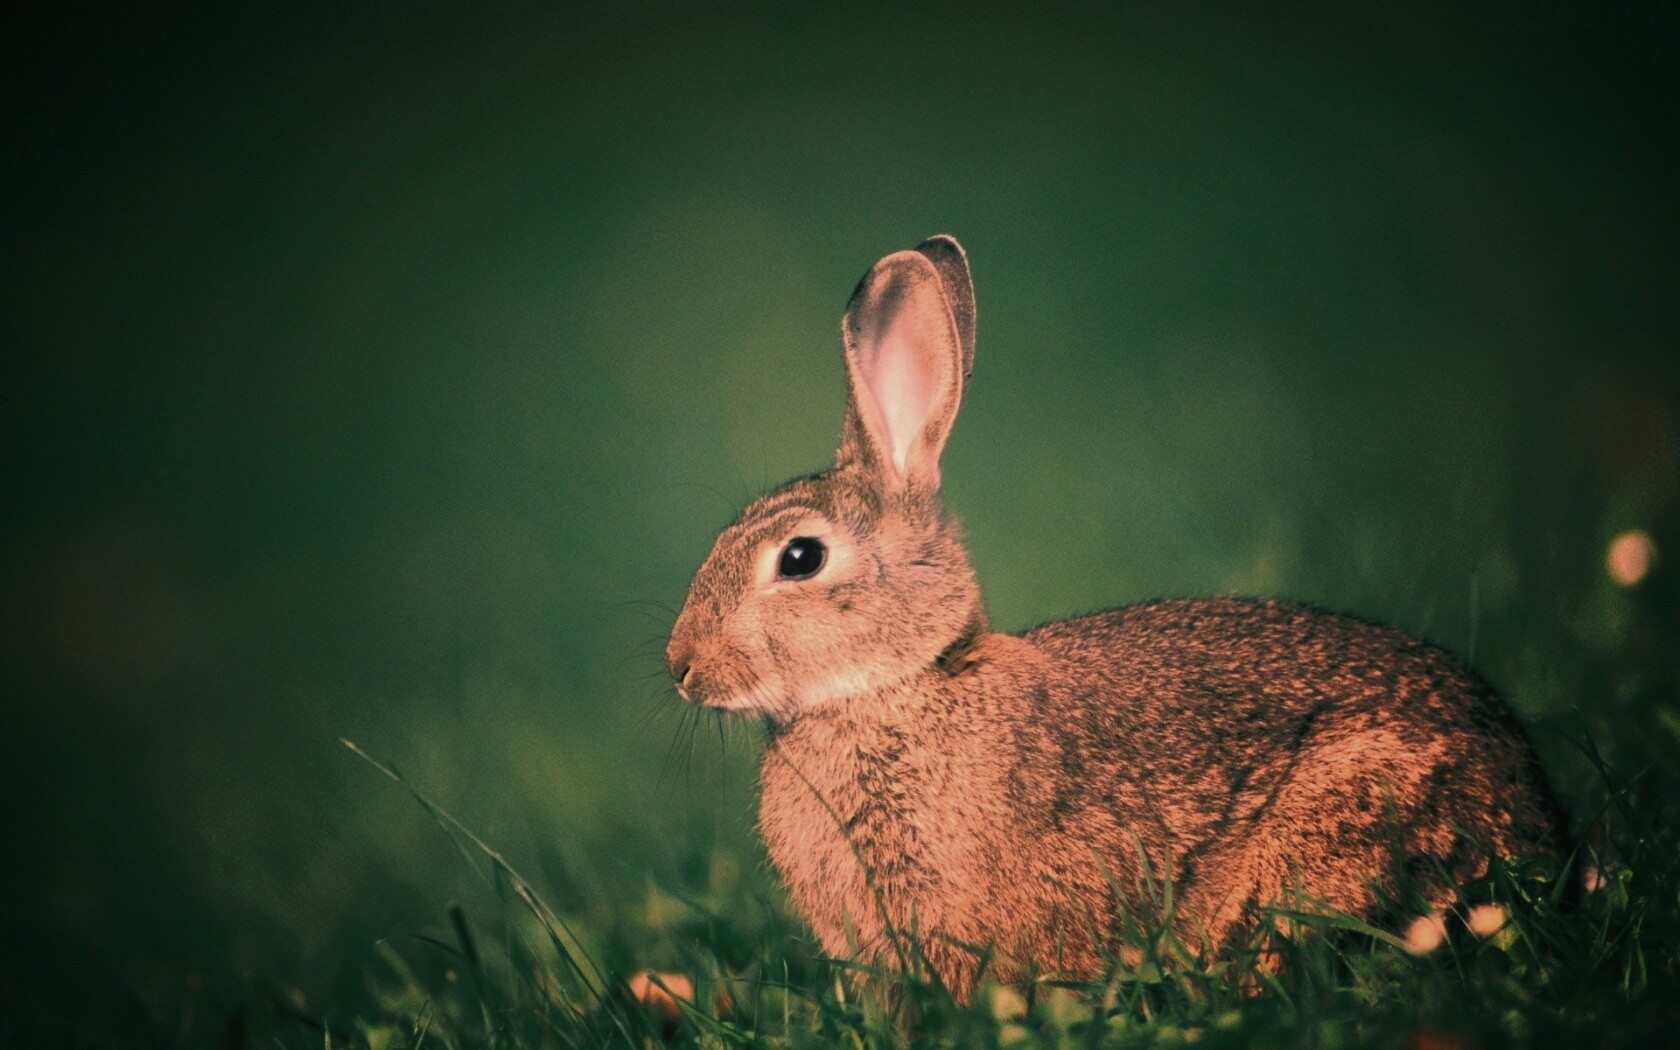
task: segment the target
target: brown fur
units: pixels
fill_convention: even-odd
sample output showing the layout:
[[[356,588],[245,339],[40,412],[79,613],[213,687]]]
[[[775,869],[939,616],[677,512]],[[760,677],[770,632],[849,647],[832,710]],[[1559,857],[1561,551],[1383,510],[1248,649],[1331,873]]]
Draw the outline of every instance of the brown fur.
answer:
[[[1195,599],[1155,602],[1043,625],[1017,636],[989,631],[965,550],[938,500],[937,458],[954,417],[972,355],[974,309],[966,262],[954,240],[942,237],[879,262],[856,291],[844,324],[851,398],[836,466],[757,500],[716,541],[674,626],[667,656],[680,691],[694,703],[766,716],[771,727],[762,767],[761,831],[794,901],[831,955],[899,965],[891,931],[916,932],[922,954],[960,996],[970,987],[980,947],[995,950],[1004,976],[1035,970],[1090,976],[1117,946],[1126,917],[1149,911],[1148,873],[1173,880],[1179,932],[1192,945],[1217,953],[1253,927],[1266,904],[1317,902],[1366,918],[1404,883],[1434,895],[1485,870],[1490,855],[1557,855],[1564,844],[1558,810],[1525,737],[1491,686],[1450,655],[1394,629],[1281,601]],[[822,571],[804,581],[775,578],[776,554],[796,535],[822,538],[830,553]]]

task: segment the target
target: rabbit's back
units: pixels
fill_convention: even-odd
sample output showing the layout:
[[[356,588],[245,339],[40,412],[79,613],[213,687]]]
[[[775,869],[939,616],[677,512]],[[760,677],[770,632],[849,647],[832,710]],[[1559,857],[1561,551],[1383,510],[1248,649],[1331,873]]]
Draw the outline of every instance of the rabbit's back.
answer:
[[[1060,669],[1044,696],[1046,718],[1033,720],[1060,750],[1087,758],[1082,797],[1063,800],[1063,809],[1114,808],[1108,785],[1118,782],[1139,784],[1145,811],[1124,816],[1146,841],[1194,872],[1199,860],[1238,851],[1281,819],[1297,821],[1326,854],[1357,856],[1363,879],[1394,865],[1444,863],[1456,876],[1469,876],[1491,851],[1507,855],[1555,853],[1561,845],[1560,815],[1523,732],[1491,685],[1450,654],[1397,629],[1289,602],[1228,599],[1185,599],[1147,603],[1043,625],[1022,636]],[[1386,856],[1399,828],[1403,856]]]

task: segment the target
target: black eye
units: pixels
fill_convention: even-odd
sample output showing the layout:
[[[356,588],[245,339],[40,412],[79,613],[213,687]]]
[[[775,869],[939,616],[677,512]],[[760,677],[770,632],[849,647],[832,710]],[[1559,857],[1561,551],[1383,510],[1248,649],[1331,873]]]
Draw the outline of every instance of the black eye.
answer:
[[[826,547],[820,540],[810,537],[796,537],[790,541],[781,553],[778,565],[778,576],[787,579],[802,579],[810,577],[820,570],[826,558]]]

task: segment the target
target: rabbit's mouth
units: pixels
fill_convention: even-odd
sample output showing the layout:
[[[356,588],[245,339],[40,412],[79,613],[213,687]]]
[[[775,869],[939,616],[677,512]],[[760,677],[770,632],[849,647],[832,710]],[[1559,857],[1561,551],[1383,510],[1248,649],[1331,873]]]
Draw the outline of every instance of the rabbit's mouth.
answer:
[[[731,716],[753,716],[767,718],[776,723],[784,723],[793,716],[785,702],[753,694],[730,693],[725,695],[707,697],[691,701],[698,707]]]
[[[682,673],[673,675],[676,692],[685,702],[701,708],[732,714],[764,715],[777,719],[785,718],[789,713],[783,690],[779,682],[754,678],[750,681],[720,680],[689,665],[680,669]]]
[[[695,701],[698,707],[733,714],[755,714],[766,713],[765,705],[751,697],[738,695],[738,694]]]

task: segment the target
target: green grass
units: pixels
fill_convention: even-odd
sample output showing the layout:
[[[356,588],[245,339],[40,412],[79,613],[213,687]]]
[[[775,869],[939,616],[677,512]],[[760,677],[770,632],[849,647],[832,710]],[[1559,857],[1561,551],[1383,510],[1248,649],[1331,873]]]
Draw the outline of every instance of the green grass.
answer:
[[[1624,778],[1582,737],[1582,759],[1597,771],[1596,807],[1576,814],[1586,831],[1576,861],[1595,873],[1593,891],[1582,894],[1577,879],[1544,863],[1500,863],[1460,892],[1462,902],[1499,902],[1510,915],[1504,929],[1483,938],[1464,927],[1462,906],[1449,918],[1447,942],[1426,956],[1408,953],[1393,935],[1346,918],[1296,911],[1266,946],[1282,959],[1274,974],[1254,946],[1207,968],[1162,935],[1171,897],[1160,896],[1162,928],[1136,930],[1133,953],[1088,985],[1045,980],[1020,988],[986,983],[968,1004],[954,1003],[930,974],[890,975],[821,957],[780,900],[772,877],[752,859],[705,847],[658,870],[647,869],[635,843],[622,843],[626,860],[561,910],[487,843],[389,765],[345,743],[418,800],[490,891],[471,912],[458,903],[445,906],[436,929],[394,936],[373,946],[365,962],[367,993],[359,1003],[320,1005],[281,995],[258,996],[225,1012],[219,1038],[225,1044],[370,1047],[815,1046],[1027,1047],[1640,1045],[1674,1029],[1680,1009],[1680,843],[1664,816],[1667,802],[1653,769]],[[667,1012],[642,1004],[628,990],[638,972],[656,989],[689,981],[695,995]],[[914,931],[901,931],[909,955],[916,955]]]

